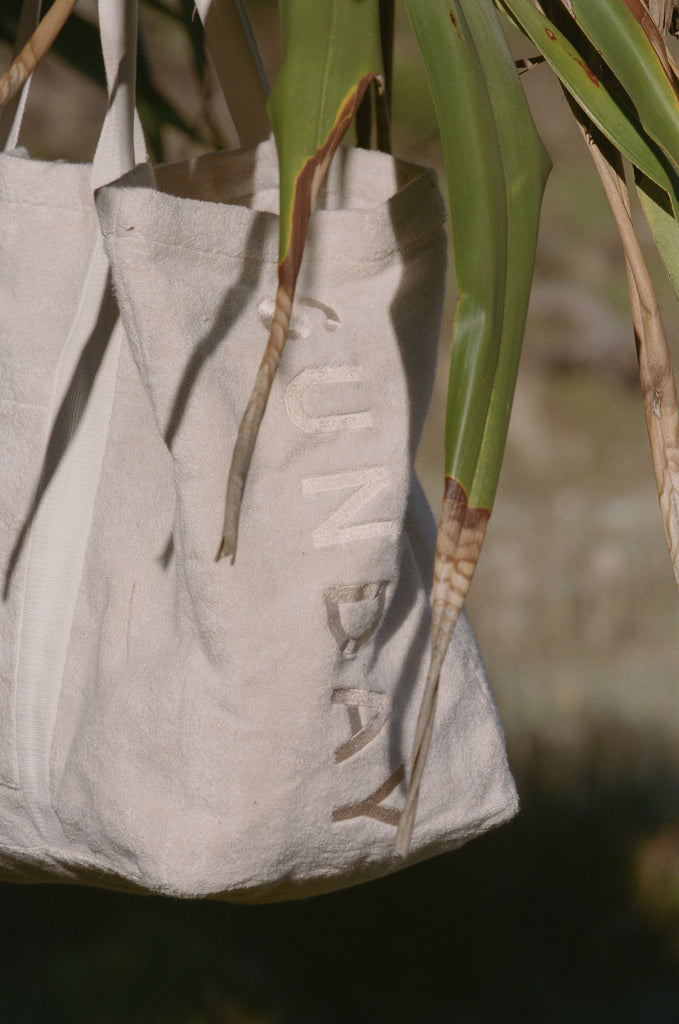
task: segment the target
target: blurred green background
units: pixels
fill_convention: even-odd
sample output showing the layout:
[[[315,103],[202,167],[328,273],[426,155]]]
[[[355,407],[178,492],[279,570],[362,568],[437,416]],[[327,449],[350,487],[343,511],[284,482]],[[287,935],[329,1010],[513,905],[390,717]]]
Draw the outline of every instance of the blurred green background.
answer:
[[[555,165],[545,200],[535,284],[519,384],[496,506],[468,604],[503,720],[523,807],[516,821],[452,854],[381,881],[303,903],[257,908],[171,901],[57,887],[0,887],[0,1024],[333,1024],[339,1022],[412,1022],[416,1024],[678,1024],[679,1011],[679,604],[659,515],[638,382],[620,246],[597,179],[552,73],[542,66],[523,76],[535,117]],[[201,74],[199,37],[147,2],[143,8],[144,100],[155,152],[171,160],[234,140],[212,76]],[[56,55],[49,58],[36,76],[22,141],[36,157],[88,159],[94,146],[104,102],[102,90]],[[442,170],[433,110],[414,42],[398,6],[394,93],[394,153]],[[419,461],[420,472],[436,512],[441,498],[443,404],[455,288],[452,269],[438,380]],[[267,0],[251,0],[250,9],[269,73],[274,77],[279,53],[275,6]],[[676,340],[679,322],[663,272],[650,253],[669,334]],[[70,56],[91,58],[88,42],[71,37]],[[0,22],[11,19],[13,0],[1,0]],[[10,48],[1,45],[0,68],[9,64]],[[531,51],[512,35],[518,54]]]

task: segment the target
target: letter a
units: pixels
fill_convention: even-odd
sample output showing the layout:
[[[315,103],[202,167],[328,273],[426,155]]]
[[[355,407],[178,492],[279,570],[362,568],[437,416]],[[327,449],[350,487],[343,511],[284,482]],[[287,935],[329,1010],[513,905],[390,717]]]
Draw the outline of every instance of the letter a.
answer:
[[[333,704],[344,705],[347,709],[352,736],[349,740],[339,746],[335,751],[335,762],[340,763],[355,755],[378,735],[390,714],[389,698],[386,694],[351,688],[343,689],[338,689],[333,690],[332,699]],[[377,713],[368,723],[364,725],[359,711],[361,707],[375,709]]]

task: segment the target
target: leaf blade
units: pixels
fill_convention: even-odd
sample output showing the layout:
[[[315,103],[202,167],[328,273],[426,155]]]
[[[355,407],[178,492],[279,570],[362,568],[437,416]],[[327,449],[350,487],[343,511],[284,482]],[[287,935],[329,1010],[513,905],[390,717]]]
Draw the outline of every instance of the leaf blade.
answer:
[[[280,166],[281,222],[279,261],[283,262],[293,235],[293,212],[295,201],[295,185],[308,162],[334,137],[339,141],[346,129],[340,119],[341,111],[349,111],[360,86],[362,95],[369,81],[382,73],[379,27],[379,9],[376,0],[338,0],[310,5],[299,0],[280,0],[283,57],[280,73],[269,98],[267,106],[277,145]]]
[[[570,94],[607,138],[640,170],[667,192],[675,210],[679,211],[679,179],[666,159],[649,138],[633,108],[622,104],[621,98],[615,98],[605,83],[598,78],[575,47],[544,14],[537,9],[530,0],[501,0],[502,5],[541,52]]]
[[[437,543],[432,600],[431,658],[416,728],[408,795],[397,833],[397,849],[404,856],[409,847],[429,744],[432,736],[440,672],[481,549],[499,474],[525,323],[535,251],[540,204],[549,162],[537,135],[492,3],[481,0],[451,2],[439,5],[439,16],[446,10],[457,39],[441,36],[433,8],[407,4],[430,78],[446,160],[457,275],[461,293],[455,318],[448,399],[445,493]],[[444,118],[453,96],[453,123]],[[481,167],[466,155],[471,148]],[[466,197],[473,195],[471,212]]]
[[[445,472],[469,491],[473,480],[490,393],[487,383],[491,381],[495,370],[504,299],[507,221],[505,202],[505,184],[500,148],[488,93],[476,48],[459,0],[435,0],[426,4],[406,0],[406,6],[427,70],[439,124],[445,162],[459,297],[453,330],[446,429]]]
[[[679,166],[679,93],[668,61],[664,42],[647,9],[640,0],[573,0],[573,10],[578,24],[600,53],[635,105],[641,122],[648,133],[662,148],[675,164]]]
[[[508,255],[501,341],[496,371],[477,468],[469,497],[470,506],[492,509],[507,433],[526,321],[534,268],[542,197],[551,166],[551,161],[538,134],[515,69],[514,61],[498,19],[477,0],[464,0],[468,21],[481,52],[487,54],[484,63],[501,149],[506,181]]]
[[[217,556],[235,558],[241,502],[260,424],[287,336],[298,273],[304,249],[308,223],[318,191],[334,153],[346,131],[370,82],[381,77],[382,68],[378,0],[328,0],[324,3],[307,4],[306,0],[280,0],[283,52],[282,68],[266,104],[278,149],[280,184],[279,251],[278,286],[271,332],[237,436],[227,484],[224,523]]]

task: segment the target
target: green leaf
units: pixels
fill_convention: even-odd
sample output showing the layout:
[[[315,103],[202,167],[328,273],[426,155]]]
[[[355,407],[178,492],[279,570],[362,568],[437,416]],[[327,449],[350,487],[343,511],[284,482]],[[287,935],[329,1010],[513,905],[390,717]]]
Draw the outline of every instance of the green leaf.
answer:
[[[635,177],[641,206],[654,238],[659,253],[666,269],[676,296],[679,298],[679,226],[665,195],[656,185],[637,171]]]
[[[309,4],[307,0],[281,0],[280,7],[283,59],[281,69],[267,104],[277,146],[280,172],[280,238],[279,259],[281,266],[290,255],[294,242],[303,246],[308,216],[329,161],[352,119],[369,82],[382,74],[378,1],[374,0],[325,0]]]
[[[667,159],[646,133],[635,110],[618,95],[614,95],[606,83],[597,76],[573,44],[528,0],[501,0],[503,5],[544,56],[567,90],[609,140],[643,173],[667,192],[676,214],[679,214],[679,178]]]
[[[504,6],[544,55],[568,91],[606,137],[631,161],[635,168],[641,204],[676,294],[679,296],[679,176],[667,156],[646,132],[634,107],[589,67],[584,57],[529,0],[501,0]],[[648,62],[662,67],[662,62],[635,18],[629,15],[636,24],[632,28],[638,40],[640,31],[645,41],[640,41]],[[578,16],[578,25],[582,28],[588,23],[588,6],[583,17]],[[615,7],[628,11],[618,0]],[[657,47],[663,41],[655,40]]]
[[[573,0],[573,10],[578,25],[600,53],[629,96],[645,129],[675,163],[679,166],[679,94],[669,65],[663,40],[642,0]]]
[[[425,3],[407,0],[408,9],[428,73],[444,147],[459,297],[454,326],[446,428],[446,480],[434,570],[431,659],[416,728],[408,795],[397,833],[397,848],[402,855],[408,851],[428,749],[432,737],[440,671],[480,553],[500,470],[522,342],[534,262],[541,198],[550,163],[538,138],[492,0],[438,0]]]
[[[477,470],[469,497],[470,506],[491,509],[494,498],[504,450],[524,333],[533,274],[541,204],[545,185],[551,166],[551,161],[538,135],[515,69],[514,60],[492,5],[473,0],[464,0],[468,23],[482,59],[501,149],[506,185],[508,255],[501,343]]]
[[[235,556],[242,496],[259,428],[273,380],[286,339],[297,280],[307,234],[308,219],[331,159],[352,120],[369,84],[382,76],[382,64],[378,0],[280,0],[283,56],[280,73],[266,105],[277,143],[280,177],[280,221],[278,287],[271,334],[238,433],[228,480],[223,534],[217,556]]]
[[[652,138],[675,163],[679,165],[679,96],[674,75],[669,63],[664,41],[647,8],[638,0],[576,0],[573,6],[578,25],[592,41],[633,102],[641,125],[650,138],[648,142],[649,150],[654,150]],[[636,160],[635,176],[641,205],[677,296],[679,297],[679,180],[673,166],[659,153],[660,173],[652,174]],[[654,185],[660,185],[665,194]]]
[[[461,484],[473,505],[490,509],[494,497],[506,436],[524,328],[533,269],[540,204],[550,162],[539,139],[516,74],[515,67],[491,0],[443,0],[425,5],[409,0],[407,6],[428,72],[444,147],[459,299],[454,326],[446,428],[446,474]]]
[[[501,149],[488,88],[477,49],[459,0],[406,0],[406,5],[428,75],[438,120],[445,160],[459,298],[455,318],[451,356],[446,431],[445,472],[469,492],[475,477],[497,363],[502,327],[507,266],[507,231],[506,185]]]

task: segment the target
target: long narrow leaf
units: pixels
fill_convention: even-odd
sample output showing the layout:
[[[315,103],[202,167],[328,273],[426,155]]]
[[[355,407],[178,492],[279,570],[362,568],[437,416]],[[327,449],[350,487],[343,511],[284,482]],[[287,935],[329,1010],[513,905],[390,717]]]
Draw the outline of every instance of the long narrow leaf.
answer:
[[[545,55],[569,91],[614,148],[609,160],[594,137],[595,131],[578,113],[623,240],[628,270],[628,280],[638,352],[641,383],[661,509],[674,570],[679,584],[679,420],[673,370],[655,293],[636,237],[618,167],[620,150],[633,162],[642,207],[675,290],[679,297],[679,193],[677,172],[671,163],[679,157],[679,99],[675,77],[663,38],[641,0],[573,0],[573,10],[579,31],[605,62],[602,78],[597,76],[582,55],[526,0],[503,0],[504,4]]]
[[[235,556],[241,500],[259,427],[287,335],[296,284],[306,238],[309,217],[332,156],[350,124],[369,83],[382,75],[378,0],[327,0],[310,3],[306,0],[280,0],[283,58],[280,74],[271,93],[267,106],[277,144],[280,174],[280,224],[278,288],[271,332],[236,442],[227,488],[224,526],[218,556]]]
[[[515,70],[514,62],[499,21],[477,0],[464,0],[468,20],[480,52],[484,54],[484,65],[501,147],[507,190],[508,254],[501,344],[486,425],[478,464],[469,498],[469,506],[492,509],[508,427],[524,333],[533,274],[542,196],[551,167],[551,161],[538,135]]]
[[[470,582],[483,539],[499,473],[525,320],[542,190],[549,163],[538,140],[491,0],[452,0],[423,4],[408,0],[408,10],[428,72],[438,118],[446,164],[459,297],[454,327],[446,429],[446,485],[437,547],[432,605],[432,643],[431,660],[416,731],[408,798],[399,826],[397,846],[401,853],[407,852],[415,817],[419,789],[433,728],[440,670]]]
[[[608,139],[638,168],[668,194],[675,213],[679,216],[679,179],[675,171],[644,130],[635,110],[618,96],[613,94],[606,83],[595,74],[573,44],[528,0],[501,0],[502,4],[541,52],[568,91]]]
[[[636,176],[637,190],[641,206],[654,238],[659,253],[662,259],[676,295],[679,299],[679,224],[672,210],[668,205],[665,194],[655,187],[654,183],[637,171]]]
[[[669,348],[654,287],[647,269],[632,221],[620,155],[617,151],[605,152],[593,135],[588,133],[587,140],[619,230],[625,254],[633,322],[637,344],[640,376],[646,419],[661,510],[675,578],[679,586],[679,418],[676,388]]]
[[[641,205],[677,296],[679,297],[679,176],[670,161],[644,129],[636,109],[621,98],[619,90],[614,94],[610,84],[597,77],[576,48],[528,0],[501,0],[518,24],[541,50],[568,91],[608,140],[634,164]],[[615,0],[615,8],[620,8],[628,23],[631,16],[635,24],[631,26],[637,39],[644,37],[641,45],[646,54],[646,62],[660,79],[662,91],[674,89],[664,79],[671,74],[664,56],[664,41],[648,20],[646,8],[635,8],[645,27],[634,19],[621,0]],[[604,56],[610,57],[622,75],[628,88],[633,86],[624,62],[607,44]],[[582,28],[591,28],[592,8],[585,4],[579,12],[578,25]],[[672,97],[667,95],[667,109],[672,109]],[[623,49],[629,41],[626,36],[622,41]]]
[[[407,854],[415,818],[419,790],[432,734],[441,666],[458,617],[456,558],[467,509],[467,499],[476,473],[497,362],[502,326],[507,254],[506,186],[501,150],[488,89],[475,43],[459,0],[430,0],[425,5],[415,0],[406,0],[407,11],[425,64],[434,101],[445,160],[459,296],[453,329],[445,440],[446,491],[438,535],[432,599],[431,658],[415,734],[407,800],[399,825],[396,844],[401,855]]]
[[[456,311],[450,369],[448,416],[446,426],[445,472],[469,491],[475,474],[498,353],[504,304],[507,240],[506,188],[501,151],[490,98],[480,60],[459,0],[430,0],[426,5],[414,0],[405,1],[426,68],[435,104],[445,159],[459,297]]]
[[[675,163],[679,166],[679,93],[668,59],[664,41],[648,10],[640,0],[573,0],[573,11],[579,26],[600,53],[631,99],[648,134],[656,141]]]

